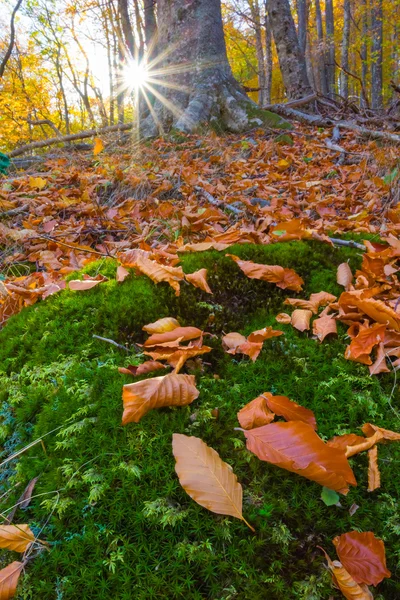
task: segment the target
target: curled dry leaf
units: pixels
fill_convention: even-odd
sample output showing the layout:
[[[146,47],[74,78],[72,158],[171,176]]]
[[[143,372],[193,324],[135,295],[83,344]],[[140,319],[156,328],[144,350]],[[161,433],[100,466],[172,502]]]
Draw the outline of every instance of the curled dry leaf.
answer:
[[[386,567],[385,547],[383,541],[376,538],[373,532],[361,532],[353,531],[341,535],[334,538],[333,543],[335,545],[338,556],[343,566],[357,583],[377,586],[384,578],[391,578],[391,573]]]
[[[20,524],[18,525],[0,525],[0,548],[11,550],[18,552],[24,552],[31,543],[36,539],[28,524]]]
[[[362,296],[357,292],[343,292],[338,301],[340,306],[347,306],[356,307],[361,312],[365,314],[377,323],[385,324],[396,331],[400,331],[400,315],[397,313],[389,306],[382,301],[369,297],[365,297],[365,293],[370,293],[367,289]]]
[[[302,421],[309,424],[315,431],[317,428],[316,419],[313,411],[301,406],[295,402],[284,396],[275,396],[267,392],[262,395],[266,401],[268,408],[274,413],[282,417],[287,421]]]
[[[70,290],[77,291],[85,291],[91,289],[99,284],[103,282],[108,281],[108,278],[99,274],[93,278],[87,277],[82,280],[73,280],[69,281],[68,285]]]
[[[383,439],[383,435],[378,431],[373,434],[373,436],[363,439],[363,441],[358,444],[354,445],[348,446],[346,450],[346,455],[348,458],[366,450],[368,450]]]
[[[369,437],[374,436],[374,434],[379,433],[382,437],[382,439],[392,441],[400,441],[400,433],[395,432],[390,430],[387,430],[370,423],[366,423],[362,426],[362,430],[365,435]]]
[[[353,280],[353,276],[350,268],[348,263],[342,263],[338,266],[337,273],[337,283],[345,288],[346,291],[350,289]]]
[[[213,241],[205,242],[193,243],[189,243],[178,248],[178,252],[201,252],[213,249],[218,251],[222,251],[228,248],[230,244],[222,243]]]
[[[247,439],[247,448],[261,460],[269,462],[287,470],[298,474],[333,490],[346,494],[349,490],[349,484],[356,485],[356,481],[354,475],[343,451],[338,449],[327,446],[315,432],[311,426],[301,421],[292,421],[285,423],[273,423],[244,432]]]
[[[376,445],[368,451],[368,491],[371,492],[379,488],[381,484],[380,477],[380,473],[377,458],[378,460],[378,448]]]
[[[177,327],[170,331],[166,331],[163,333],[156,333],[150,336],[144,343],[144,347],[148,348],[165,344],[172,342],[179,341],[186,341],[191,340],[197,338],[201,336],[203,332],[199,329],[195,327]]]
[[[293,306],[300,309],[311,310],[313,314],[317,314],[320,307],[325,306],[335,301],[337,297],[327,292],[321,291],[322,292],[311,294],[309,301],[295,298],[289,298],[285,300],[284,304]]]
[[[121,283],[128,277],[130,273],[126,268],[121,265],[119,265],[117,269],[116,277],[116,281],[119,283]]]
[[[134,376],[138,376],[147,374],[154,371],[167,368],[163,363],[157,361],[151,360],[152,361],[147,361],[139,365],[129,365],[127,368],[123,367],[119,367],[118,370],[120,373]]]
[[[261,395],[247,404],[238,412],[237,417],[242,428],[248,430],[268,424],[274,419],[274,413],[270,411],[267,405],[265,397]]]
[[[124,266],[134,268],[151,279],[154,283],[167,282],[174,290],[177,297],[180,293],[180,286],[179,282],[184,279],[184,274],[181,267],[174,267],[163,265],[149,258],[149,253],[143,250],[137,249],[125,252],[121,255],[120,259]]]
[[[263,329],[253,332],[246,338],[241,334],[237,332],[233,332],[226,335],[222,338],[222,344],[226,352],[230,354],[235,354],[240,353],[249,356],[254,362],[257,358],[262,350],[263,342],[268,339],[282,335],[284,333],[279,330],[273,330],[272,327],[267,327]]]
[[[181,346],[174,348],[157,348],[152,351],[143,353],[155,359],[160,360],[166,360],[174,369],[177,374],[187,360],[209,352],[213,349],[207,346],[186,346],[188,347]]]
[[[347,600],[373,600],[373,595],[365,584],[359,585],[348,572],[339,561],[331,561],[331,560],[324,550],[323,550],[330,570],[332,574],[332,579],[334,584],[342,593]]]
[[[203,507],[217,514],[228,515],[243,520],[253,532],[254,530],[244,518],[242,512],[242,487],[232,469],[227,463],[223,462],[217,452],[206,444],[201,439],[180,434],[173,434],[173,452],[176,462],[175,469],[182,487],[194,501]]]
[[[378,345],[378,347],[375,362],[369,366],[370,375],[374,375],[385,372],[390,372],[390,370],[387,366],[386,361],[386,353],[383,342]]]
[[[180,326],[179,322],[174,318],[170,317],[166,317],[160,319],[153,323],[144,326],[142,329],[151,335],[151,334],[155,334],[169,332],[175,329]]]
[[[357,335],[352,340],[346,350],[345,357],[349,360],[358,361],[359,358],[370,354],[373,348],[384,340],[386,326],[383,324],[376,323],[371,326],[361,329]],[[370,364],[372,362],[369,358]]]
[[[313,333],[319,340],[321,343],[325,338],[326,336],[332,334],[337,335],[337,325],[336,321],[333,317],[329,315],[325,315],[318,318],[313,321]]]
[[[138,423],[143,416],[152,409],[170,406],[183,406],[191,403],[198,397],[199,393],[195,385],[195,377],[192,375],[185,375],[172,373],[167,375],[153,378],[129,384],[123,386],[123,399],[124,411],[122,419],[122,425],[132,422]]]
[[[207,293],[212,294],[212,292],[207,282],[207,269],[203,268],[191,274],[184,274],[187,281],[196,287],[199,288]]]
[[[245,261],[234,255],[228,254],[225,256],[229,257],[237,263],[239,267],[247,277],[274,283],[282,289],[287,289],[295,291],[301,291],[304,281],[294,270],[285,268],[278,265],[270,265],[258,264],[251,261]]]
[[[25,565],[25,563],[15,561],[8,565],[4,568],[0,570],[0,600],[9,600],[14,597],[21,572]]]
[[[327,442],[327,445],[333,447],[338,448],[346,452],[347,446],[354,446],[359,444],[365,442],[365,438],[352,433],[349,434],[346,434],[338,436],[333,437],[332,439]]]
[[[291,317],[289,314],[285,313],[279,313],[276,317],[276,321],[281,324],[290,324],[291,322]]]
[[[302,332],[310,329],[310,322],[312,315],[312,311],[303,309],[295,309],[292,314],[291,320],[292,326]]]

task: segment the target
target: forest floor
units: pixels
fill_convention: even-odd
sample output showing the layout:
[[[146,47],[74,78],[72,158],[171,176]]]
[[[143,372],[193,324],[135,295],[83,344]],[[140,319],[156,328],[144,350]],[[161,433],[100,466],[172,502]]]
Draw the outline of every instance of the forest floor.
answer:
[[[400,598],[400,511],[398,507],[400,446],[394,434],[379,446],[380,483],[373,483],[366,452],[348,459],[358,485],[340,487],[324,476],[319,483],[299,467],[286,470],[249,452],[237,418],[238,411],[261,394],[285,396],[314,413],[322,442],[350,433],[341,451],[371,435],[360,428],[365,424],[400,432],[397,370],[400,359],[400,329],[398,268],[400,213],[398,149],[345,134],[337,149],[329,148],[329,131],[298,127],[290,133],[256,130],[245,136],[177,136],[132,149],[112,143],[95,145],[95,154],[64,153],[29,171],[6,175],[0,183],[0,240],[2,256],[0,287],[0,373],[2,462],[0,475],[1,513],[15,524],[27,523],[37,541],[23,554],[2,549],[1,566],[21,560],[25,568],[16,592],[16,599],[67,600],[149,600],[153,598],[229,600],[339,599],[320,546],[335,560],[334,538],[351,531],[372,532],[385,543],[387,566],[391,573],[374,591],[375,599],[390,600]],[[179,338],[149,349],[156,359],[176,367],[170,349],[187,359],[179,373],[194,376],[199,395],[191,404],[153,409],[135,422],[123,421],[122,386],[166,374],[161,370],[137,376],[134,368],[147,361],[144,326],[165,316],[177,319],[183,328],[198,328],[198,344]],[[189,497],[177,478],[171,443],[173,433],[199,437],[231,466],[243,488],[243,514],[254,533],[241,520],[208,511]],[[298,422],[275,409],[277,427],[297,427]],[[238,332],[250,339],[235,346],[226,334]],[[327,293],[319,303],[309,295]]]

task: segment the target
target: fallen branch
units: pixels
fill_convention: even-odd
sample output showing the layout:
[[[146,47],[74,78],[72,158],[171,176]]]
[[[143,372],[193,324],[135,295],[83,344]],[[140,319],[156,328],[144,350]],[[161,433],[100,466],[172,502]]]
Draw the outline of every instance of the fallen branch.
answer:
[[[61,142],[67,142],[82,139],[93,137],[101,134],[120,131],[125,131],[133,128],[134,124],[132,123],[127,123],[125,124],[120,124],[101,128],[84,131],[77,134],[72,134],[59,137],[51,138],[27,144],[16,149],[9,153],[9,157],[12,158],[20,155],[32,150],[41,148],[60,143]]]
[[[286,103],[282,104],[271,104],[261,107],[266,110],[270,110],[274,112],[277,107],[293,108],[305,105],[317,99],[317,94],[312,94],[305,97],[298,99],[292,100]]]
[[[103,341],[111,344],[129,353],[130,351],[129,349],[122,345],[118,343],[111,339],[102,337],[94,334],[93,333],[92,337],[101,341]]]
[[[347,247],[356,248],[364,251],[365,253],[366,248],[364,244],[359,243],[352,240],[344,240],[336,238],[329,238],[332,243],[338,246],[343,246]]]

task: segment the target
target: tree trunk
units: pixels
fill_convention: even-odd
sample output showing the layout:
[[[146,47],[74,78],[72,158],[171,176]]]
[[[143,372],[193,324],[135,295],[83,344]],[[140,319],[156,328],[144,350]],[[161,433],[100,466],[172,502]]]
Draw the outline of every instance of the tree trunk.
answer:
[[[160,55],[166,53],[162,64],[157,64],[155,77],[162,87],[155,88],[151,82],[146,86],[157,98],[150,115],[142,122],[141,132],[145,137],[156,135],[158,131],[172,127],[185,132],[191,132],[204,123],[211,122],[218,128],[233,131],[240,131],[256,125],[262,124],[262,120],[255,118],[254,111],[258,111],[257,105],[248,98],[233,76],[227,59],[221,12],[220,0],[158,0],[158,35]]]
[[[265,98],[267,104],[271,103],[272,74],[272,34],[271,27],[269,19],[268,10],[268,0],[264,0],[265,14],[264,29],[265,27],[265,65],[266,69],[265,82],[266,89]]]
[[[308,11],[307,0],[297,0],[296,5],[298,24],[298,38],[300,49],[304,57],[306,56],[307,37],[307,33]]]
[[[131,57],[136,57],[137,53],[135,46],[133,31],[129,13],[128,4],[128,0],[118,0],[118,7],[119,19],[124,38],[125,45]]]
[[[307,75],[305,60],[300,48],[293,19],[290,8],[289,0],[269,0],[269,16],[276,46],[283,80],[286,91],[288,97],[294,99],[303,97],[311,94],[312,90]]]
[[[372,47],[371,80],[371,107],[374,109],[381,109],[383,105],[382,89],[383,85],[383,75],[382,71],[383,59],[383,11],[382,0],[372,0],[371,21]]]
[[[368,28],[368,9],[367,0],[362,0],[362,40],[360,52],[361,64],[361,76],[362,86],[365,93],[367,93],[368,65],[368,48],[367,44]],[[368,103],[368,99],[362,93],[361,96],[360,103],[362,107],[366,107]]]
[[[333,99],[335,92],[336,75],[335,70],[335,53],[334,30],[333,0],[325,0],[325,12],[326,34],[326,43],[327,47],[326,52],[326,66],[327,76],[328,94]]]
[[[316,16],[316,23],[318,43],[317,52],[318,74],[319,86],[319,90],[324,96],[328,96],[328,90],[326,70],[325,63],[325,46],[323,29],[322,16],[320,4],[320,0],[315,0]]]
[[[350,0],[344,0],[344,18],[343,31],[342,44],[341,61],[341,65],[343,69],[340,76],[340,94],[347,100],[349,92],[348,85],[348,73],[347,73],[349,66],[349,49],[350,35],[351,13],[351,9]]]
[[[260,14],[260,8],[257,0],[249,0],[251,15],[255,31],[256,51],[258,70],[258,85],[259,89],[258,103],[262,108],[266,103],[266,71],[264,51],[262,39],[262,34]]]
[[[149,63],[157,54],[157,25],[155,13],[156,0],[144,0],[144,24],[145,38],[147,54],[147,59]]]

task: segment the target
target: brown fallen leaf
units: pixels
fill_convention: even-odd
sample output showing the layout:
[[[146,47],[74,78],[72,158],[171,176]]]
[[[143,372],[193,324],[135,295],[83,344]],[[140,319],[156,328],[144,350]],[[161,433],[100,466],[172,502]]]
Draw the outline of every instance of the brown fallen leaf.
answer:
[[[244,518],[242,512],[242,487],[232,469],[227,463],[223,462],[218,453],[199,438],[174,433],[172,442],[173,452],[176,462],[175,469],[182,487],[194,501],[203,507],[217,514],[228,515],[243,520],[250,529],[255,530]]]
[[[291,421],[286,423],[273,423],[244,432],[247,439],[247,448],[259,458],[314,481],[332,490],[346,494],[349,490],[349,485],[357,485],[354,475],[343,451],[338,449],[327,446],[315,432],[311,426],[301,421]]]
[[[328,446],[339,448],[345,452],[348,446],[355,446],[364,442],[365,442],[365,437],[357,435],[353,433],[349,433],[351,434],[346,434],[334,437],[327,442]]]
[[[130,273],[126,268],[121,265],[117,266],[116,280],[118,283],[122,283],[130,274]]]
[[[384,344],[380,343],[378,346],[375,362],[369,366],[370,375],[374,375],[385,372],[390,372],[390,369],[387,367],[386,360],[387,355],[385,349]]]
[[[120,373],[134,376],[138,376],[147,374],[154,371],[167,368],[163,363],[157,361],[151,360],[152,361],[147,361],[139,365],[129,365],[127,368],[123,367],[118,367],[118,370]]]
[[[301,291],[304,281],[294,270],[285,268],[278,265],[267,265],[255,263],[251,261],[245,261],[234,255],[230,254],[225,254],[237,263],[239,267],[247,277],[274,283],[282,289],[287,289],[295,291]]]
[[[353,276],[350,268],[348,263],[342,263],[338,266],[337,273],[337,283],[345,288],[346,291],[350,289],[353,280]]]
[[[400,315],[397,313],[389,306],[382,301],[369,297],[365,297],[359,294],[359,292],[343,292],[338,301],[339,306],[353,306],[376,322],[378,323],[385,324],[396,331],[400,331]],[[370,293],[367,289],[364,293]]]
[[[281,324],[290,324],[291,322],[291,317],[289,314],[285,313],[279,313],[276,317],[276,321]]]
[[[210,352],[213,348],[206,346],[197,347],[199,346],[180,346],[176,348],[156,348],[152,351],[143,353],[155,359],[160,360],[165,360],[174,368],[174,372],[178,373],[185,363],[188,360],[206,353]]]
[[[325,338],[326,336],[332,334],[337,335],[337,325],[336,321],[333,317],[329,315],[325,315],[318,318],[313,321],[313,333],[319,340],[321,343]]]
[[[270,411],[267,405],[265,397],[262,394],[244,406],[237,414],[238,421],[243,429],[251,429],[265,425],[271,422],[275,417],[274,413]]]
[[[383,436],[381,432],[377,431],[370,437],[364,438],[364,440],[358,444],[354,445],[348,446],[346,450],[346,457],[348,458],[366,450],[368,450],[383,439]]]
[[[203,268],[191,274],[184,274],[187,281],[196,287],[199,288],[207,293],[211,294],[213,293],[210,288],[207,282],[207,269]]]
[[[284,396],[275,396],[268,392],[262,394],[266,401],[268,408],[274,413],[282,417],[287,421],[302,421],[309,424],[315,431],[317,428],[316,419],[313,411],[302,406]]]
[[[17,525],[0,525],[0,548],[11,550],[18,552],[24,552],[31,543],[36,539],[28,524],[19,524]]]
[[[362,430],[365,435],[369,437],[374,436],[375,433],[379,433],[383,439],[391,441],[400,441],[400,433],[395,432],[390,430],[387,430],[370,423],[366,423],[362,426]]]
[[[169,317],[165,317],[160,319],[153,323],[143,326],[142,330],[150,334],[159,334],[172,331],[181,325],[179,323],[175,318]]]
[[[306,300],[294,298],[287,298],[284,303],[284,304],[293,306],[300,309],[311,310],[313,314],[317,314],[320,307],[325,306],[335,301],[337,297],[327,292],[321,291],[322,292],[311,294],[311,295],[309,300]]]
[[[312,315],[312,311],[303,309],[295,309],[292,314],[291,321],[292,326],[301,332],[303,332],[310,329],[310,322]]]
[[[21,572],[24,567],[26,563],[22,562],[15,561],[8,565],[4,568],[0,570],[0,600],[9,600],[14,597]]]
[[[382,324],[376,323],[371,326],[361,329],[357,335],[352,340],[345,353],[345,357],[349,360],[357,361],[360,356],[369,355],[374,347],[384,341],[386,325]]]
[[[328,565],[328,566],[332,574],[333,583],[342,593],[347,600],[373,600],[373,595],[365,584],[359,585],[348,572],[339,561],[332,561],[324,550],[324,552]]]
[[[96,286],[103,282],[108,281],[108,278],[99,274],[93,278],[87,276],[82,280],[70,280],[68,284],[69,289],[75,291],[85,291],[91,289]]]
[[[333,538],[333,543],[341,563],[351,576],[358,584],[377,585],[385,578],[392,577],[386,566],[385,547],[383,541],[375,537],[374,532],[362,532],[352,531]]]
[[[149,252],[140,249],[136,249],[125,252],[119,256],[120,260],[123,266],[137,269],[141,273],[150,278],[155,283],[166,282],[174,289],[176,297],[180,295],[180,286],[179,282],[184,279],[184,274],[181,267],[172,267],[161,264],[149,258]]]
[[[192,375],[187,375],[171,373],[170,374],[141,381],[129,384],[123,386],[123,400],[124,410],[122,420],[123,425],[132,422],[138,423],[143,416],[152,409],[170,406],[183,406],[191,403],[198,397],[199,393],[195,385],[195,377]]]
[[[146,348],[157,346],[171,342],[180,341],[186,341],[201,337],[203,332],[199,329],[195,327],[177,327],[172,330],[161,333],[156,333],[152,335],[145,341],[144,346]]]
[[[12,510],[8,514],[6,519],[4,523],[6,525],[10,525],[14,518],[16,512],[18,508],[25,509],[29,506],[34,488],[39,477],[35,477],[29,482],[21,496],[19,497],[18,502],[14,506]]]
[[[266,328],[251,333],[248,338],[237,332],[232,332],[226,335],[222,339],[222,345],[226,352],[230,354],[235,354],[240,353],[249,356],[254,362],[259,355],[262,349],[264,340],[283,335],[283,332],[279,330],[273,330],[271,326]]]
[[[381,484],[380,477],[380,473],[378,465],[378,448],[376,444],[375,446],[368,451],[368,462],[369,460],[368,469],[368,491],[371,492],[379,488]]]

